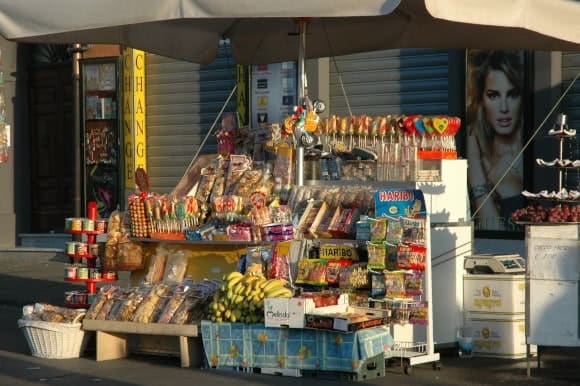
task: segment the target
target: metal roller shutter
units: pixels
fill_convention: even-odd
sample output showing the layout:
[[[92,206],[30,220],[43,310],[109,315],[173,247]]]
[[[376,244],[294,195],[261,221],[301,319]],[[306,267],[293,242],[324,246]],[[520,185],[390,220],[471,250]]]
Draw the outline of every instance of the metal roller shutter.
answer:
[[[567,115],[569,127],[577,130],[577,134],[580,130],[580,79],[575,82],[563,101],[561,111]],[[580,52],[562,52],[562,92],[570,85],[570,83],[576,76],[580,70]],[[579,134],[575,138],[566,142],[564,152],[566,153],[564,156],[571,159],[580,159],[580,153]],[[566,178],[565,185],[571,189],[580,189],[580,171],[576,170],[571,172],[566,173]]]
[[[340,72],[353,114],[379,115],[403,113],[410,114],[447,114],[449,109],[448,104],[448,51],[429,49],[396,49],[336,57],[337,67]],[[339,80],[336,67],[330,59],[330,113],[340,115],[348,115],[348,110]]]
[[[570,90],[568,94],[563,101],[562,106],[562,111],[568,115],[568,122],[569,126],[578,130],[580,127],[580,80],[577,80]],[[562,85],[564,91],[580,70],[580,52],[562,52]]]
[[[221,45],[216,60],[208,65],[201,65],[150,54],[146,55],[147,163],[152,191],[163,193],[171,191],[181,178],[236,82],[236,69],[228,45]],[[216,153],[215,137],[211,136],[201,153]],[[235,111],[237,98],[233,97],[224,111]]]

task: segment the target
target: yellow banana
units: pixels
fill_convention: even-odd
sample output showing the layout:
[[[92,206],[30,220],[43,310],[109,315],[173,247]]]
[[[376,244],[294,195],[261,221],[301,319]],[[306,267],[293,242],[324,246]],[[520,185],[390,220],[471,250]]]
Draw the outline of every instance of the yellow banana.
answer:
[[[229,280],[227,286],[228,289],[232,289],[233,288],[237,285],[242,281],[242,277],[241,276],[239,277],[235,277]]]
[[[240,272],[235,271],[228,273],[225,280],[229,282],[230,281],[235,278],[239,277],[240,279],[244,277],[243,276]]]
[[[253,289],[257,289],[260,288],[261,284],[265,282],[267,280],[263,277],[257,277],[259,278],[252,283],[252,287]]]
[[[269,284],[268,286],[264,287],[263,292],[267,294],[273,291],[283,288],[285,288],[284,283],[281,281],[276,281],[274,282]]]
[[[259,288],[262,289],[266,286],[275,281],[277,279],[269,279],[267,280],[266,280],[261,283],[260,282]]]
[[[245,289],[243,293],[245,295],[243,296],[248,296],[252,291],[252,286],[248,285]]]
[[[239,282],[238,282],[235,287],[232,288],[232,292],[235,294],[239,294],[239,293],[243,292],[244,288],[245,288],[243,283]]]
[[[267,292],[265,293],[265,297],[275,298],[278,297],[283,297],[288,298],[293,296],[293,291],[287,288],[283,287],[284,288],[279,288],[273,291]]]

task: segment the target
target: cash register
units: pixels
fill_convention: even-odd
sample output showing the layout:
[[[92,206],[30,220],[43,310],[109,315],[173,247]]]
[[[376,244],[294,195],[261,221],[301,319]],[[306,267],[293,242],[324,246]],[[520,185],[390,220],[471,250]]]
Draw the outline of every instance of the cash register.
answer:
[[[502,255],[484,254],[473,254],[475,255],[466,256],[464,260],[464,269],[470,274],[520,274],[525,273],[525,260],[518,254],[506,254]]]

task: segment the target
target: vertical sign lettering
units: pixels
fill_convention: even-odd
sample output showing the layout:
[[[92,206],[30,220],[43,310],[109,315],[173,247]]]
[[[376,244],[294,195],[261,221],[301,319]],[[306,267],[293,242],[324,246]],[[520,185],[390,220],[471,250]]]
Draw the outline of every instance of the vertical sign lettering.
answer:
[[[132,57],[133,51],[130,47],[123,50],[123,136],[124,140],[123,145],[124,161],[125,189],[131,190],[135,188],[134,171],[134,154],[133,135],[134,131],[133,120],[133,97],[132,86],[133,72]]]
[[[124,142],[124,150],[125,188],[131,190],[135,188],[135,183],[134,174],[136,169],[140,167],[146,170],[146,130],[145,77],[145,52],[129,48],[125,48],[123,54],[123,120]]]
[[[142,168],[146,170],[146,122],[145,87],[145,53],[140,50],[133,50],[133,82],[134,120],[134,138],[135,150],[134,155],[135,163],[133,171],[138,168]]]

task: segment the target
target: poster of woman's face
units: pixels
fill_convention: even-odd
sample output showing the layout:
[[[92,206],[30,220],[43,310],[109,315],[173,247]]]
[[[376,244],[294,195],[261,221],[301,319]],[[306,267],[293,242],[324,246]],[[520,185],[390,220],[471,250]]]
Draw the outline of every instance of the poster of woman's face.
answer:
[[[468,177],[471,207],[477,230],[515,230],[514,225],[510,221],[510,216],[513,211],[524,206],[524,202],[521,192],[523,188],[523,157],[518,155],[522,148],[523,115],[524,55],[522,51],[467,50],[466,108]]]

